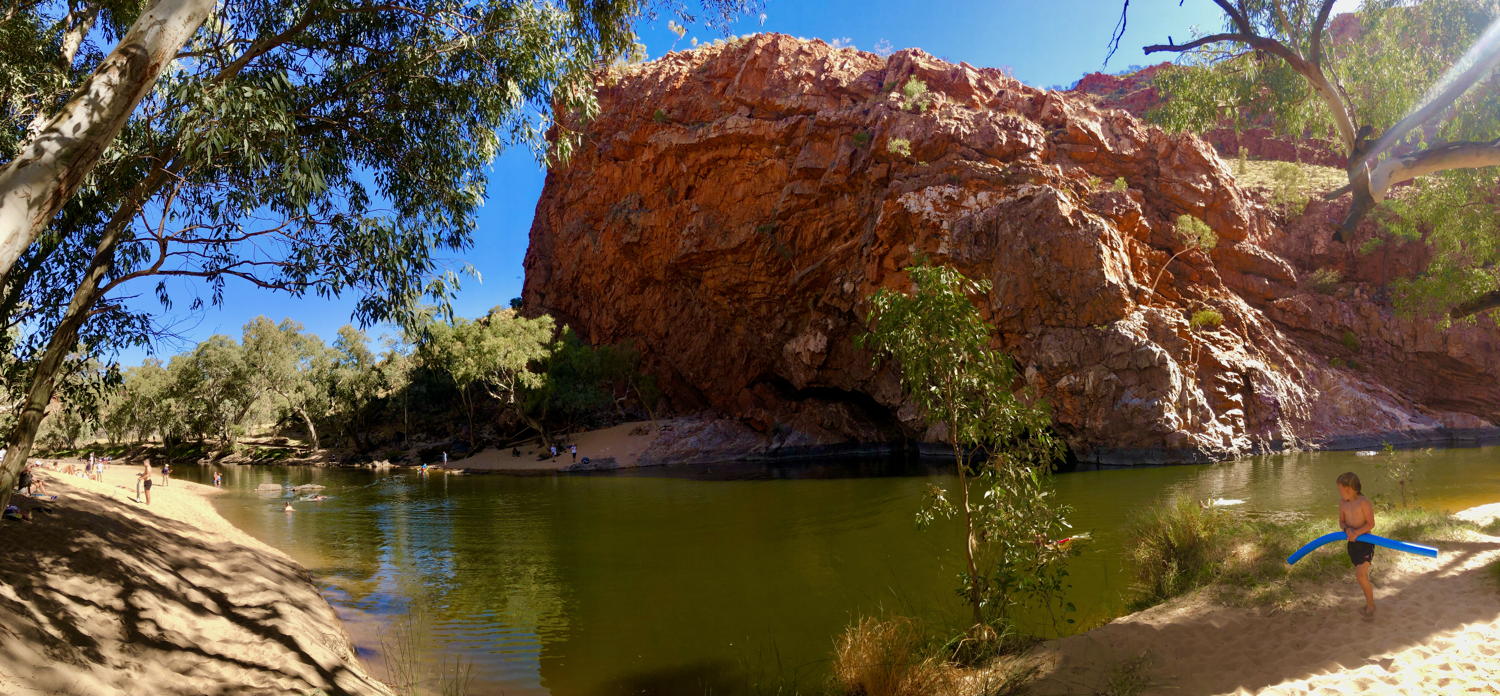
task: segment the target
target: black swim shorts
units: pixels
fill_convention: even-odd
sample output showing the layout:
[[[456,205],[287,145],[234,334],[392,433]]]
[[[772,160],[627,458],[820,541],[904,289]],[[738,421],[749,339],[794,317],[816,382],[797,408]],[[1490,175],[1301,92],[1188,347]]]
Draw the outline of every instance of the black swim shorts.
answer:
[[[148,490],[152,488],[153,484],[151,480],[147,479],[144,482],[144,488]]]
[[[1347,551],[1353,566],[1358,566],[1364,563],[1368,563],[1372,561],[1374,552],[1374,545],[1368,542],[1356,541],[1347,542]]]

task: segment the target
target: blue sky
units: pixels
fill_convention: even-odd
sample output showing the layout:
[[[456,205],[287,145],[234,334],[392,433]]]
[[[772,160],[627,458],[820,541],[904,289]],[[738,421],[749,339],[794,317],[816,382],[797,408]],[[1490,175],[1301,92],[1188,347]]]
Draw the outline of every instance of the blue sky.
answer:
[[[1119,16],[1120,0],[931,0],[923,3],[906,0],[764,0],[763,15],[741,18],[732,30],[737,34],[767,31],[847,43],[868,51],[884,40],[894,48],[919,47],[940,58],[981,66],[1009,68],[1018,79],[1034,86],[1069,85],[1085,73],[1100,70],[1109,36]],[[527,236],[545,175],[527,150],[508,151],[496,160],[490,176],[487,201],[479,214],[475,244],[465,258],[448,259],[454,269],[472,263],[483,279],[467,278],[453,305],[459,316],[477,316],[520,295]],[[176,278],[170,286],[178,302],[162,319],[177,337],[155,348],[160,357],[177,353],[218,332],[239,338],[243,324],[262,313],[278,321],[289,316],[330,342],[339,327],[349,322],[354,299],[294,298],[231,281],[225,289],[224,305],[189,313],[190,297],[207,292],[202,282]],[[1180,8],[1177,0],[1138,0],[1132,5],[1125,39],[1106,71],[1155,62],[1140,53],[1141,45],[1160,42],[1170,35],[1182,42],[1194,29],[1218,30],[1219,11],[1210,0],[1187,0]],[[689,26],[688,37],[679,41],[668,29],[666,16],[636,27],[653,59],[672,48],[689,49],[691,37],[709,41],[721,35],[699,26]],[[132,349],[119,356],[123,365],[139,364],[146,354]],[[378,325],[368,330],[373,339],[392,330]],[[149,286],[136,289],[150,297]],[[152,299],[147,307],[161,311]]]

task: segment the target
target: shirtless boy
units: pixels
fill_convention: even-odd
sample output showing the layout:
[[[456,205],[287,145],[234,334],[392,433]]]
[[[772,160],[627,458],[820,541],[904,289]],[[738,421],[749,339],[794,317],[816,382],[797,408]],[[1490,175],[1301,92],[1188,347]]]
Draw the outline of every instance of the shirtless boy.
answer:
[[[1369,577],[1369,570],[1373,558],[1374,544],[1354,540],[1359,536],[1371,532],[1376,524],[1372,502],[1361,494],[1361,482],[1354,472],[1347,472],[1336,478],[1341,500],[1339,506],[1341,527],[1347,536],[1347,551],[1355,570],[1356,578],[1365,596],[1366,606],[1360,612],[1367,619],[1373,619],[1375,612],[1373,590]]]

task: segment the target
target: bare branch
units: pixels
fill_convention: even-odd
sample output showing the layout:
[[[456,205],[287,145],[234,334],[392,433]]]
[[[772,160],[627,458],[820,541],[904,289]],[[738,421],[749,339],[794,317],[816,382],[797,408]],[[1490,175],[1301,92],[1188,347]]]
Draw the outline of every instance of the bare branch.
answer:
[[[1311,46],[1309,58],[1313,65],[1321,69],[1322,65],[1322,37],[1333,6],[1336,0],[1324,0],[1311,31]]]
[[[1126,30],[1129,0],[1123,0],[1120,16],[1112,33],[1107,53],[1102,64],[1107,65],[1112,56],[1118,51],[1120,42]]]

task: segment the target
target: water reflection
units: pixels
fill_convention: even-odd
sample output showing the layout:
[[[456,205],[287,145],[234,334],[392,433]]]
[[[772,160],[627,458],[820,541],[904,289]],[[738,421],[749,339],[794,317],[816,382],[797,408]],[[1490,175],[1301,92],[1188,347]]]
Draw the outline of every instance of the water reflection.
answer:
[[[915,530],[912,518],[927,482],[949,482],[942,474],[870,464],[853,477],[835,461],[804,467],[820,477],[796,479],[797,467],[753,467],[705,468],[674,478],[662,471],[567,477],[444,476],[305,469],[224,469],[228,489],[217,505],[229,520],[299,560],[327,585],[331,602],[356,623],[351,631],[366,649],[378,647],[367,627],[419,609],[431,627],[421,644],[427,660],[459,654],[476,663],[476,693],[580,695],[750,693],[825,679],[834,638],[857,615],[888,611],[959,625],[963,609],[953,591],[958,561],[956,529]],[[1305,453],[1206,466],[1072,472],[1056,478],[1060,497],[1075,508],[1074,525],[1095,538],[1073,568],[1078,626],[1091,626],[1124,610],[1129,581],[1123,535],[1133,516],[1175,496],[1244,499],[1232,514],[1333,515],[1333,478],[1346,469],[1360,472],[1371,494],[1391,491],[1371,459],[1346,453]],[[1500,473],[1494,448],[1443,451],[1426,461],[1414,484],[1424,504],[1450,510],[1500,500]],[[296,513],[281,512],[286,493],[256,494],[256,485],[311,483],[327,485],[325,503],[295,502]],[[193,470],[184,475],[207,482],[212,472]]]

